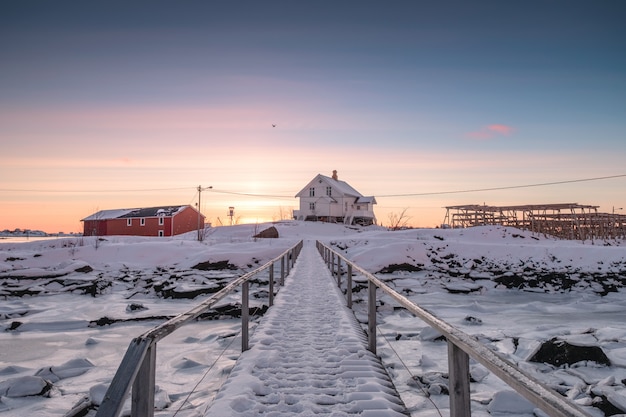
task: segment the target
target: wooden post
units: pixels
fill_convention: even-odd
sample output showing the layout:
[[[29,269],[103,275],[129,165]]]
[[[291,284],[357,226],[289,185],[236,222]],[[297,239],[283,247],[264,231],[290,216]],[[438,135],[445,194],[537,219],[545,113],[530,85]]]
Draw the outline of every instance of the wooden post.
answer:
[[[284,286],[285,278],[285,256],[282,256],[281,259],[281,276],[280,285],[283,286]]]
[[[286,270],[287,275],[289,275],[291,267],[291,255],[292,251],[290,250],[288,250],[286,256],[287,257],[286,262],[287,272]]]
[[[337,257],[337,284],[340,289],[341,287],[341,258],[339,257]]]
[[[274,298],[274,264],[273,261],[269,268],[269,304],[270,308],[273,304]]]
[[[114,377],[96,414],[97,417],[103,417],[118,416],[122,411],[124,405],[124,401],[134,382],[140,367],[148,353],[152,341],[144,338],[136,338],[131,341],[129,346]]]
[[[376,285],[372,281],[368,281],[368,350],[376,355]]]
[[[152,343],[148,349],[133,383],[132,389],[131,410],[131,416],[154,417],[155,374],[156,362],[156,343]]]
[[[242,299],[241,306],[242,328],[242,352],[249,349],[249,331],[248,327],[249,317],[249,282],[247,281],[242,284]]]
[[[352,309],[352,264],[348,262],[347,279],[346,291],[347,303],[347,307],[351,309]]]
[[[448,345],[449,386],[450,406],[450,417],[471,417],[470,392],[470,382],[469,359],[469,355],[451,342],[449,340]]]

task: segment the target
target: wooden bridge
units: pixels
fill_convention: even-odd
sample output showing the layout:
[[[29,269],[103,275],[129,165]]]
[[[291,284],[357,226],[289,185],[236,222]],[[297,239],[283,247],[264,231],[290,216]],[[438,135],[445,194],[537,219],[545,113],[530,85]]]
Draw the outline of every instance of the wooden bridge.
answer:
[[[320,242],[309,241],[298,244],[258,269],[235,280],[220,292],[193,309],[134,339],[131,343],[97,413],[97,417],[119,416],[131,389],[131,416],[154,416],[156,343],[184,324],[196,318],[235,288],[242,286],[242,353],[228,379],[206,412],[206,417],[281,415],[342,416],[405,416],[409,415],[376,353],[376,292],[384,292],[396,302],[445,336],[448,342],[450,416],[471,416],[469,358],[476,360],[551,417],[590,417],[587,413],[481,344],[475,339],[425,311],[343,256]],[[270,304],[274,304],[262,319],[252,338],[248,339],[248,280],[262,270],[269,270]],[[365,332],[350,310],[352,306],[352,279],[354,274],[362,275],[368,282],[368,322]],[[274,266],[280,262],[280,280],[285,282],[273,303]]]

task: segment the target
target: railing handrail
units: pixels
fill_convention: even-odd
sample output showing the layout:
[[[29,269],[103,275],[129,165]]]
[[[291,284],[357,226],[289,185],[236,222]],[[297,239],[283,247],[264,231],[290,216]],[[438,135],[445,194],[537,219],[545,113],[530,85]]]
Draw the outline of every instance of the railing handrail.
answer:
[[[273,265],[280,260],[281,266],[281,285],[284,285],[285,265],[288,272],[301,250],[304,242],[300,241],[260,267],[235,279],[223,288],[195,307],[170,319],[135,338],[131,342],[112,380],[95,417],[117,417],[121,413],[126,397],[132,386],[133,391],[131,415],[154,416],[154,388],[156,348],[157,342],[198,317],[209,308],[240,286],[243,286],[242,309],[242,350],[247,350],[247,328],[248,312],[243,310],[248,308],[248,282],[252,277],[270,268],[270,306],[273,299]],[[146,380],[139,384],[139,375]]]
[[[267,269],[284,256],[293,248],[289,248],[278,256],[260,267],[241,276],[232,281],[219,291],[213,294],[206,300],[195,307],[170,319],[139,336],[139,338],[145,338],[157,341],[167,336],[187,323],[195,319],[227,295],[245,282],[249,281],[251,278]]]
[[[480,363],[532,403],[552,417],[590,417],[590,415],[576,405],[568,401],[553,390],[531,376],[525,373],[512,363],[496,352],[488,348],[472,336],[458,329],[419,306],[387,285],[375,276],[333,249],[317,240],[318,248],[326,250],[338,259],[338,263],[342,260],[350,266],[349,270],[356,270],[375,286],[379,288],[402,306],[442,334],[452,344]],[[454,390],[450,386],[451,403]],[[466,393],[469,402],[469,385]],[[466,379],[469,381],[469,374]]]

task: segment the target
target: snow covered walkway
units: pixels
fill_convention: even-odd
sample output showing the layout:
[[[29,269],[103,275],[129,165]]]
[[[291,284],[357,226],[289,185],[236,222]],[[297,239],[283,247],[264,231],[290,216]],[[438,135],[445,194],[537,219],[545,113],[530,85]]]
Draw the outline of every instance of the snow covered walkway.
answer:
[[[337,417],[358,415],[384,417],[407,416],[406,411],[378,358],[366,349],[366,338],[350,310],[345,307],[345,301],[324,262],[316,250],[314,241],[305,241],[303,249],[283,288],[281,288],[274,305],[261,321],[250,341],[250,350],[244,352],[235,365],[229,377],[205,415],[212,417],[243,416],[330,416]]]

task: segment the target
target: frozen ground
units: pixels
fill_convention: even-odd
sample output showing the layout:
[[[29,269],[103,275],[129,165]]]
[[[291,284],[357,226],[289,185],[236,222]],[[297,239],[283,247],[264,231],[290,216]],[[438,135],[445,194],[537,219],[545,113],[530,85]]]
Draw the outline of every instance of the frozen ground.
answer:
[[[104,240],[73,238],[23,243],[0,243],[0,416],[61,416],[84,397],[96,400],[112,377],[131,338],[171,316],[184,311],[231,278],[266,262],[301,239],[319,239],[331,244],[423,306],[497,350],[596,415],[623,413],[626,406],[626,304],[623,287],[626,282],[626,250],[615,242],[578,242],[554,240],[513,229],[486,227],[461,230],[428,229],[388,232],[378,228],[349,228],[339,225],[286,222],[277,224],[281,239],[253,240],[256,225],[214,228],[204,242],[196,242],[193,235],[167,239],[108,237]],[[202,416],[239,354],[239,322],[235,319],[238,298],[235,294],[203,320],[188,326],[159,343],[157,381],[157,415]],[[379,332],[385,336],[377,350],[414,415],[438,415],[438,408],[447,413],[445,345],[420,322],[383,299],[380,312]],[[528,415],[534,410],[507,397],[507,386],[476,365],[472,365],[473,377],[480,382],[472,386],[476,414],[510,411]],[[555,338],[577,345],[600,347],[610,362],[609,366],[590,361],[553,365],[528,361],[542,343]],[[268,291],[262,279],[253,289],[253,303],[262,313]],[[357,316],[362,316],[363,305],[357,302]],[[354,294],[358,302],[364,291]]]

